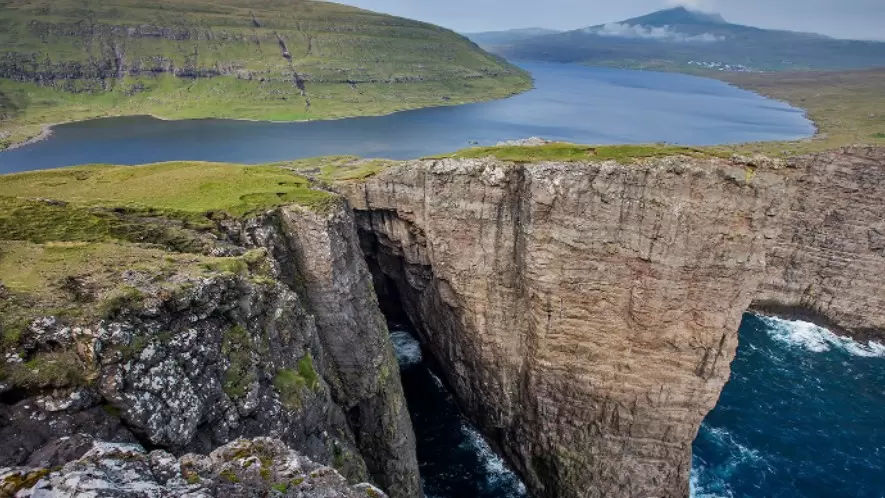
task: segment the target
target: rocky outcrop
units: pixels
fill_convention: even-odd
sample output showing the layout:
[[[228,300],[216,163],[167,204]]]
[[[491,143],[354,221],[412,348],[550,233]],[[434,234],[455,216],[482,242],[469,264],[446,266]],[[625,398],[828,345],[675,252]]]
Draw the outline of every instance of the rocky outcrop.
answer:
[[[493,160],[425,160],[394,167],[363,183],[337,186],[355,208],[364,246],[381,296],[397,295],[431,351],[443,365],[447,381],[466,410],[522,474],[535,496],[564,497],[613,496],[687,496],[692,442],[701,421],[716,402],[735,352],[740,315],[754,303],[812,309],[848,330],[883,327],[881,271],[872,271],[852,290],[855,268],[879,269],[885,260],[876,242],[885,207],[881,203],[883,151],[852,149],[788,162],[672,158],[618,162],[517,164]],[[830,294],[846,291],[845,300],[797,298],[807,294],[807,276]],[[814,233],[829,224],[828,235]]]
[[[141,444],[178,454],[210,451],[238,437],[273,436],[313,460],[333,466],[354,482],[371,478],[396,498],[421,495],[413,436],[386,327],[375,302],[369,274],[358,248],[352,219],[341,203],[319,213],[296,207],[280,208],[248,219],[222,221],[222,236],[209,251],[217,254],[242,253],[238,264],[194,274],[183,269],[165,280],[138,268],[120,271],[130,292],[113,301],[100,320],[71,324],[71,319],[49,315],[29,323],[17,349],[6,357],[0,375],[0,439],[4,440],[0,466],[40,465],[66,435],[83,433],[100,440]],[[16,364],[23,365],[33,375],[41,369],[35,362],[44,358],[59,379],[37,386],[15,381]],[[309,244],[315,239],[327,242],[326,252]]]
[[[140,445],[88,441],[78,454],[70,453],[72,460],[56,470],[40,467],[21,467],[0,469],[0,490],[6,496],[28,497],[87,496],[114,498],[142,496],[171,497],[253,497],[270,496],[308,498],[344,498],[387,497],[382,491],[367,482],[350,486],[336,470],[316,463],[288,448],[279,439],[257,438],[253,440],[242,439],[227,444],[206,455],[188,454],[178,458],[163,450],[145,451]]]
[[[303,295],[314,318],[323,350],[324,377],[329,379],[333,398],[345,412],[361,453],[366,459],[371,475],[393,496],[412,497],[421,495],[413,432],[398,376],[398,369],[384,318],[379,309],[368,270],[360,250],[352,214],[342,202],[336,202],[321,213],[296,206],[285,207],[273,214],[274,222],[264,221],[245,230],[243,236],[248,244],[267,247],[279,262],[281,278]]]

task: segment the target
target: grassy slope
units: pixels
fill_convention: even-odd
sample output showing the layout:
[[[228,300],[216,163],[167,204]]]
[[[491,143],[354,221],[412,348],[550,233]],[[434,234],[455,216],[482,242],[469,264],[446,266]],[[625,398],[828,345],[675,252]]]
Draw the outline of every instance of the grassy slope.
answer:
[[[23,327],[37,315],[54,314],[73,320],[102,318],[118,303],[137,298],[121,274],[130,270],[169,292],[176,292],[175,275],[203,276],[227,272],[261,277],[263,257],[248,252],[240,256],[209,257],[217,240],[216,221],[224,217],[241,216],[282,204],[297,204],[313,209],[324,209],[335,198],[332,194],[310,188],[307,180],[284,166],[248,166],[213,163],[181,162],[134,166],[95,165],[0,176],[0,336],[0,350],[15,343]],[[79,287],[89,289],[89,299],[78,297]],[[321,168],[326,160],[313,160],[314,165]]]
[[[818,128],[818,133],[813,139],[790,142],[762,142],[719,148],[744,152],[757,152],[775,155],[787,155],[824,150],[851,144],[864,144],[885,146],[885,68],[859,71],[836,72],[756,73],[734,73],[714,72],[705,74],[773,98],[786,101],[795,106],[806,110],[809,117]]]
[[[152,114],[167,118],[220,117],[277,120],[298,120],[381,114],[418,107],[455,104],[506,96],[530,88],[530,78],[520,70],[484,52],[463,37],[436,26],[325,2],[272,0],[158,0],[147,2],[136,0],[45,0],[41,1],[9,0],[0,3],[0,42],[6,54],[0,66],[28,82],[0,78],[0,148],[39,133],[45,124],[93,117],[132,114]],[[220,72],[221,76],[194,79],[180,76],[182,71]],[[123,53],[123,78],[116,78],[116,54]],[[283,57],[277,34],[284,40],[292,61]],[[295,74],[304,81],[305,96],[295,85]],[[145,34],[161,28],[165,29],[163,37]]]

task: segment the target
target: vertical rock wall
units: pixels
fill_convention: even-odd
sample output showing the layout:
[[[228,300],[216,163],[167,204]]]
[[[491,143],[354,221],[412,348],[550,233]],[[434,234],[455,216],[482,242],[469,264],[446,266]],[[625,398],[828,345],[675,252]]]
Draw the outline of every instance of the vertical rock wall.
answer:
[[[314,316],[332,376],[334,398],[346,412],[358,445],[373,477],[393,497],[411,498],[422,495],[415,450],[415,441],[399,378],[399,372],[384,318],[380,311],[372,285],[372,280],[359,246],[352,214],[341,201],[324,214],[293,206],[282,210],[282,227],[293,251],[293,260],[311,310]]]
[[[446,368],[446,377],[463,405],[519,469],[536,496],[682,496],[687,494],[691,444],[702,418],[713,407],[728,375],[741,315],[751,302],[764,270],[765,239],[778,235],[771,214],[779,210],[782,177],[725,161],[673,158],[628,165],[615,163],[518,165],[488,160],[449,160],[416,162],[389,170],[363,184],[340,187],[357,211],[367,253],[381,272],[397,284],[407,312],[418,325],[423,338]]]
[[[885,291],[882,286],[885,275],[885,149],[858,147],[792,159],[784,173],[789,176],[790,196],[780,219],[781,234],[768,245],[766,275],[753,306],[758,309],[817,321],[860,339],[885,339]]]

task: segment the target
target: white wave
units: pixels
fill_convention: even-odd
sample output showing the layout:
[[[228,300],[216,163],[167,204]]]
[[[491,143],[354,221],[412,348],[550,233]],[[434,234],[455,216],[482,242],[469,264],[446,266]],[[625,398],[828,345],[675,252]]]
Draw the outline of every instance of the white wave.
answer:
[[[500,488],[504,486],[513,489],[515,493],[511,496],[517,497],[526,495],[526,489],[524,484],[514,472],[509,469],[503,459],[495,453],[479,432],[466,424],[462,424],[461,429],[462,433],[466,436],[467,442],[478,454],[486,472],[486,484],[492,488]]]
[[[691,470],[690,483],[690,498],[733,498],[733,495],[724,482],[714,483],[707,482],[711,476],[707,475],[709,471],[703,466],[693,466]]]
[[[390,335],[395,351],[395,354],[399,365],[404,367],[418,364],[423,361],[420,343],[416,338],[406,331],[393,331]]]
[[[761,320],[767,325],[767,331],[770,337],[781,342],[800,347],[812,352],[825,352],[835,348],[856,356],[867,357],[885,357],[885,345],[870,340],[866,345],[847,337],[840,336],[827,329],[806,321],[787,320],[774,317],[760,316]]]

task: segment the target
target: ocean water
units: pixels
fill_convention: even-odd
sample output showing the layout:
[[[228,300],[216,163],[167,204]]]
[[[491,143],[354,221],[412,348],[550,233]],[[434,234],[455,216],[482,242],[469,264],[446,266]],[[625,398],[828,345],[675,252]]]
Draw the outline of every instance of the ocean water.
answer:
[[[143,116],[100,119],[58,126],[47,140],[0,153],[0,173],[91,163],[132,164],[174,160],[195,160],[256,163],[326,155],[349,155],[406,159],[451,152],[474,144],[491,145],[503,140],[540,136],[550,139],[592,144],[665,142],[698,145],[767,140],[786,140],[810,136],[815,130],[802,111],[716,80],[679,74],[590,67],[578,64],[523,63],[535,79],[535,89],[513,97],[490,102],[401,112],[386,116],[292,123],[275,123],[209,119],[165,121]]]
[[[391,337],[400,366],[403,385],[417,440],[417,453],[424,490],[427,498],[523,498],[528,496],[525,487],[519,478],[493,450],[483,437],[459,411],[450,393],[433,369],[432,362],[424,358],[418,341],[406,326],[397,325],[391,327]]]
[[[885,496],[885,346],[875,343],[863,343],[839,336],[828,330],[810,323],[746,314],[741,325],[738,351],[732,367],[732,373],[717,405],[704,421],[693,446],[692,493],[695,498],[744,497],[860,497],[880,498]]]
[[[859,497],[880,498],[885,496],[885,346],[875,343],[860,343],[809,323],[747,314],[741,324],[739,347],[730,378],[715,409],[704,420],[693,446],[691,489],[693,498],[790,497]],[[446,387],[434,371],[435,365],[422,354],[421,346],[408,327],[396,326],[391,335],[401,367],[404,388],[417,438],[419,463],[425,491],[429,498],[527,498],[525,486],[459,411]]]

